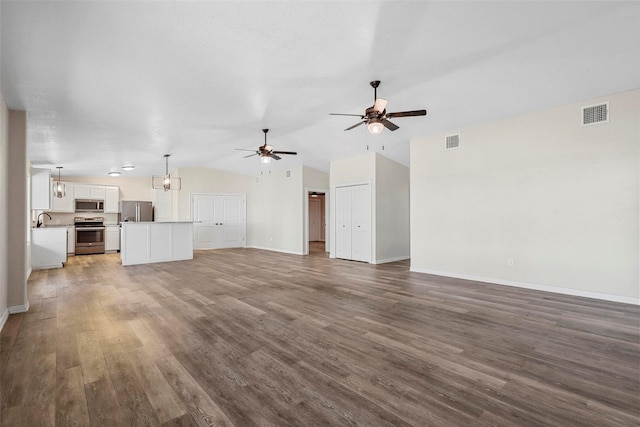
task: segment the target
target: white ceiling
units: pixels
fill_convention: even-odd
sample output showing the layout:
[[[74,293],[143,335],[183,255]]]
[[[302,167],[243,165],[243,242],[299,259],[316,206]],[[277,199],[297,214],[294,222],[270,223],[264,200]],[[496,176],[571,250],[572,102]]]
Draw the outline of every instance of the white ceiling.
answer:
[[[64,166],[63,175],[102,175],[131,161],[138,168],[122,176],[145,176],[164,173],[164,153],[171,153],[170,168],[202,166],[255,175],[265,168],[288,168],[303,164],[328,172],[330,160],[364,153],[368,147],[408,165],[410,139],[550,107],[640,87],[640,2],[398,2],[312,1],[106,2],[2,2],[0,6],[1,28],[1,90],[8,108],[28,111],[28,153],[34,165],[44,167]],[[346,132],[342,130],[357,122],[357,117],[328,116],[330,112],[360,114],[374,102],[369,80],[382,80],[378,95],[389,100],[388,112],[427,108],[428,116],[393,119],[400,129],[377,136],[368,135],[365,126]],[[269,143],[277,150],[299,151],[265,167],[254,157],[246,159],[234,148],[257,148],[263,141],[262,128],[270,128]]]

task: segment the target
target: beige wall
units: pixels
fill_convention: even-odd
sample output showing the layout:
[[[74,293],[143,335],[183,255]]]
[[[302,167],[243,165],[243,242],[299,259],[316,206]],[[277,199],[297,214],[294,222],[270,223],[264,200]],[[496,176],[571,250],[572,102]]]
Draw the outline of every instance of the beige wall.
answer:
[[[8,165],[7,169],[8,199],[7,207],[8,229],[7,233],[8,247],[7,284],[8,282],[7,303],[12,312],[22,311],[28,307],[26,286],[27,278],[27,271],[26,266],[29,258],[27,245],[28,233],[27,213],[29,208],[27,197],[29,193],[27,178],[27,121],[26,112],[9,110],[8,115],[8,148],[7,155]]]
[[[8,289],[8,276],[7,272],[8,268],[8,188],[8,110],[0,93],[0,331],[8,315],[8,305],[7,301]]]
[[[639,209],[640,91],[636,90],[549,109],[497,122],[460,130],[461,148],[444,151],[444,137],[454,131],[411,141],[411,264],[413,270],[597,297],[637,303],[639,295]],[[581,107],[606,101],[610,103],[610,122],[603,124],[581,127]],[[512,257],[513,267],[507,264]]]
[[[196,168],[179,168],[171,175],[181,178],[182,189],[179,191],[171,191],[173,198],[173,220],[191,220],[191,195],[195,193],[241,194],[247,194],[252,177],[209,168],[198,167]]]
[[[389,262],[410,258],[410,223],[409,200],[410,196],[409,185],[410,179],[409,168],[382,155],[376,154],[376,185],[375,209],[376,213],[376,252],[374,258],[375,263]]]
[[[247,238],[248,246],[298,254],[303,254],[303,220],[304,210],[303,167],[291,168],[291,176],[287,179],[284,169],[266,171],[257,178],[252,178],[251,187],[247,200]]]

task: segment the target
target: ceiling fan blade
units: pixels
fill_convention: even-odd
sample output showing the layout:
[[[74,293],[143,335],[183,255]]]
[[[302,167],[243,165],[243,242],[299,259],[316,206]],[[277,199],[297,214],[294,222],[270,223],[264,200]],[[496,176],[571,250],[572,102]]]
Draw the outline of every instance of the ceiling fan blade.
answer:
[[[258,155],[258,153],[256,153],[242,157],[245,158],[251,157],[257,155]]]
[[[426,110],[415,110],[413,111],[398,112],[392,113],[388,113],[387,112],[386,117],[391,118],[399,117],[418,116],[424,116],[427,114]]]
[[[297,152],[287,151],[273,151],[270,153],[275,154],[280,154],[293,155],[297,155]]]
[[[388,120],[384,119],[382,119],[381,122],[386,128],[392,131],[399,129],[399,127],[393,123]]]
[[[377,111],[379,114],[383,112],[385,109],[388,101],[385,99],[380,98],[376,99],[373,107],[375,111]]]
[[[359,126],[365,123],[365,121],[362,121],[358,123],[343,130],[347,131]]]
[[[236,148],[235,150],[240,151],[249,151],[253,152],[256,150],[252,149],[240,149]]]
[[[351,114],[333,113],[329,113],[329,115],[349,116],[354,116],[363,118],[365,117],[360,114]]]
[[[274,159],[276,160],[280,160],[282,158],[280,157],[272,152],[271,152],[269,156]]]

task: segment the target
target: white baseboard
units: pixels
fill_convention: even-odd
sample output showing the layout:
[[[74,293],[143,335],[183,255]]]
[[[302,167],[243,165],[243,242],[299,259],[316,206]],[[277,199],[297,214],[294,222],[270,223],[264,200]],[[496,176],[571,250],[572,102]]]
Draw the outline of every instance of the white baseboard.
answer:
[[[29,301],[26,302],[26,303],[22,305],[12,306],[8,307],[8,310],[9,314],[14,314],[26,312],[29,310]]]
[[[271,251],[289,254],[298,255],[303,255],[305,254],[301,251],[291,251],[273,248],[264,247],[258,246],[248,245],[247,248],[251,248],[255,249]]]
[[[488,283],[542,291],[574,296],[590,298],[636,305],[640,305],[640,299],[626,296],[568,288],[514,281],[491,278],[457,274],[448,272],[410,267],[410,271],[415,272],[462,279]]]
[[[0,330],[1,332],[7,320],[9,315],[9,311],[8,308],[4,310],[4,311],[0,317]]]
[[[375,260],[371,263],[373,264],[380,264],[393,262],[405,260],[410,259],[410,255],[405,255],[407,256],[401,256],[397,257],[389,258]]]

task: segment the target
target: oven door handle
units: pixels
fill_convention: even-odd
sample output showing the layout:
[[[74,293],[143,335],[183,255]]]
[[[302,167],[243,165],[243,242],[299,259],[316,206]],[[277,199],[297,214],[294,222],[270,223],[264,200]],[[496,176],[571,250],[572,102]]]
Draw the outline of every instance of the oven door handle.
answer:
[[[76,226],[76,232],[85,231],[92,231],[101,230],[105,230],[105,227],[84,227]]]

